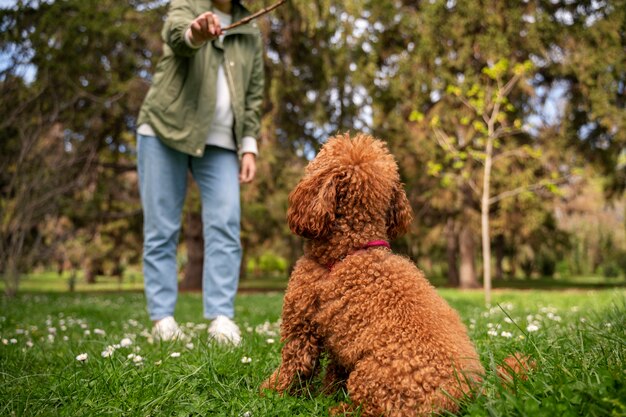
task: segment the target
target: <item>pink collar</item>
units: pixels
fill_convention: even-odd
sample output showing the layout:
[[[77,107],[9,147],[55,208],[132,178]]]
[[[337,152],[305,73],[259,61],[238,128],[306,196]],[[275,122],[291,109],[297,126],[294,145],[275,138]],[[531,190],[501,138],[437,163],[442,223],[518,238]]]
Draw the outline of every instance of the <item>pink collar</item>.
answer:
[[[359,249],[355,251],[349,252],[346,256],[336,261],[325,265],[330,272],[333,268],[338,262],[344,261],[345,257],[361,252],[365,251],[367,249],[375,247],[386,247],[387,249],[391,249],[389,242],[382,240],[376,240],[368,242]]]

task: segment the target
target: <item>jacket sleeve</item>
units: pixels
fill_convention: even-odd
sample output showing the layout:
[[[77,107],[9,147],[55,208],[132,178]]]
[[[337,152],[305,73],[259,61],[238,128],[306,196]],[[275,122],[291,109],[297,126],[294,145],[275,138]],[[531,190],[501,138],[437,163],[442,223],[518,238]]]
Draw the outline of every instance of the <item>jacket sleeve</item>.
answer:
[[[260,130],[260,122],[264,88],[264,74],[263,51],[263,43],[262,38],[259,33],[256,40],[257,43],[254,58],[253,66],[250,81],[247,87],[245,99],[245,111],[243,136],[250,136],[254,138],[258,138]]]
[[[190,47],[185,40],[185,32],[197,15],[191,0],[172,0],[162,32],[162,37],[165,43],[167,43],[176,55],[189,57],[195,54],[199,49]]]

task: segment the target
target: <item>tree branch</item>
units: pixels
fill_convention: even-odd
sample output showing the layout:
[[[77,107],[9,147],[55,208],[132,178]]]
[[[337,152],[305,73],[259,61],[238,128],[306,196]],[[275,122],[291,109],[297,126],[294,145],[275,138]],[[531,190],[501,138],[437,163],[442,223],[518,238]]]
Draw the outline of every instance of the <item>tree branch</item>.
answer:
[[[447,139],[445,134],[443,133],[441,129],[435,128],[433,130],[435,134],[437,141],[437,142],[441,148],[446,149],[451,152],[456,154],[458,151]]]
[[[506,151],[499,154],[495,155],[492,159],[494,163],[499,160],[505,158],[512,156],[516,156],[520,158],[528,157],[528,152],[525,151],[521,149],[514,149],[512,150]]]
[[[471,178],[467,178],[466,182],[477,197],[478,197],[482,194],[481,193],[476,184]]]
[[[257,12],[242,19],[230,25],[223,28],[223,31],[227,31],[237,27],[245,24],[273,10],[281,5],[287,1],[285,0],[279,0],[278,2],[266,8],[262,9]]]
[[[499,127],[495,130],[494,135],[493,137],[496,139],[502,137],[511,136],[519,134],[524,133],[524,129],[512,129]]]
[[[526,191],[535,191],[545,187],[546,185],[550,184],[559,185],[564,183],[572,176],[567,174],[567,176],[545,182],[537,183],[531,185],[519,187],[515,189],[508,191],[502,193],[489,199],[489,205],[493,204],[507,198],[515,196],[522,193]]]

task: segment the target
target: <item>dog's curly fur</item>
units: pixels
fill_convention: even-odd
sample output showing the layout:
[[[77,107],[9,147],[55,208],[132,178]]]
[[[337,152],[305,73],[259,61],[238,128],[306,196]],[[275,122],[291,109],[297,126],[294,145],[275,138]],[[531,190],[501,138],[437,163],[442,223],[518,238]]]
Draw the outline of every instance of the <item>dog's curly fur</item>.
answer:
[[[293,232],[308,239],[305,255],[298,261],[291,275],[284,301],[281,330],[283,345],[281,366],[263,383],[263,388],[293,393],[319,370],[319,358],[324,352],[329,357],[323,384],[327,393],[345,385],[352,401],[334,408],[333,413],[345,413],[360,407],[362,416],[412,416],[457,410],[459,401],[484,374],[476,352],[457,313],[440,297],[414,264],[382,247],[360,250],[369,241],[393,239],[407,231],[412,219],[411,210],[400,180],[396,162],[383,142],[362,134],[352,138],[348,134],[331,137],[307,168],[305,175],[289,197],[288,223]]]

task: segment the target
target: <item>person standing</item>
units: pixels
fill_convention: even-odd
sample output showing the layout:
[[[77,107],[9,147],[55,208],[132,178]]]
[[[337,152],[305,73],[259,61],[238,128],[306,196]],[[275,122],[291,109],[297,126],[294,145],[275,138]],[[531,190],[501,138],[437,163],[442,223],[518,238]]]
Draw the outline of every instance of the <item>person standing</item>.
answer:
[[[240,183],[249,183],[255,178],[257,147],[263,91],[263,45],[259,29],[254,22],[224,32],[222,28],[250,14],[237,0],[172,0],[162,32],[163,55],[157,66],[153,81],[139,113],[137,135],[138,170],[144,221],[143,267],[148,311],[153,324],[153,337],[162,340],[172,340],[183,335],[174,318],[178,287],[176,254],[189,170],[200,189],[204,238],[203,299],[204,317],[210,320],[209,335],[219,342],[239,344],[241,339],[239,327],[234,323],[234,300],[238,284],[242,251],[240,240]]]

